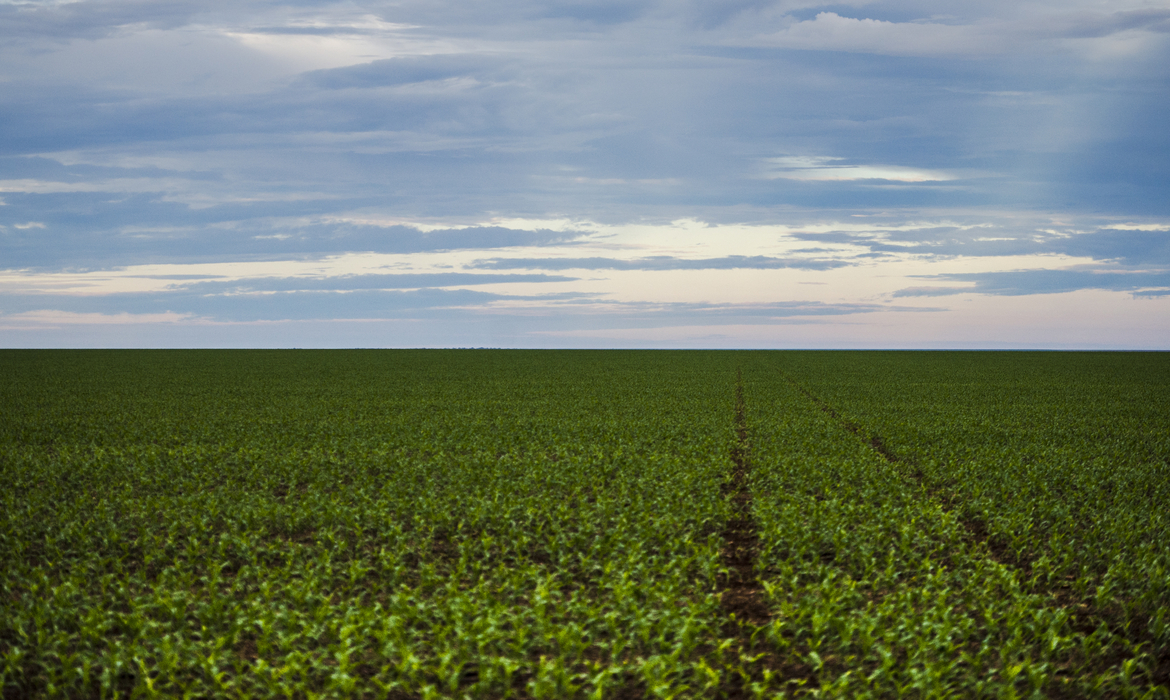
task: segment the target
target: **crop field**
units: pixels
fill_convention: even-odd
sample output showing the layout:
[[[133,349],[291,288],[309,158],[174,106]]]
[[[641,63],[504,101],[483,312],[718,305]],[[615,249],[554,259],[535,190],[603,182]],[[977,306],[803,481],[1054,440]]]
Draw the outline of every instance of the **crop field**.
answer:
[[[381,698],[1170,698],[1170,355],[1157,353],[375,350],[359,351],[6,351],[0,351],[0,675],[3,698]]]

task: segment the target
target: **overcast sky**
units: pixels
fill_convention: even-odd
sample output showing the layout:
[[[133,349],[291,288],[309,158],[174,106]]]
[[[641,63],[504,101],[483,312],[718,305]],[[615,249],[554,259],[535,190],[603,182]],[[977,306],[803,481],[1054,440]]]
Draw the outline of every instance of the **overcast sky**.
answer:
[[[0,2],[0,347],[957,347],[1170,349],[1170,2],[1131,0],[902,0],[844,3],[750,0],[404,0],[393,2],[130,1]]]

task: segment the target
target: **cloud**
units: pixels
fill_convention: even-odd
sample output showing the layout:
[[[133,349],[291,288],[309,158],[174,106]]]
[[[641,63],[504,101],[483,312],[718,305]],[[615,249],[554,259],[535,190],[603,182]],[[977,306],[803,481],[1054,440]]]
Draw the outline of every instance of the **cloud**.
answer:
[[[1156,296],[1165,294],[1170,287],[1170,271],[1148,272],[1128,272],[1089,270],[1050,269],[1035,269],[973,273],[954,273],[927,277],[933,281],[966,285],[962,287],[949,286],[911,287],[893,293],[895,298],[944,296],[969,293],[1002,296],[1017,296],[1039,294],[1056,294],[1088,289],[1129,292],[1137,296]]]
[[[1170,8],[1143,8],[1145,9],[1119,11],[1111,14],[1093,13],[1074,13],[1058,19],[1052,30],[1053,34],[1064,37],[1077,38],[1093,38],[1109,36],[1116,33],[1135,30],[1143,30],[1159,33],[1170,33]]]
[[[973,28],[966,26],[924,22],[918,23],[844,17],[834,12],[820,12],[813,19],[795,23],[767,38],[772,44],[786,48],[890,54],[895,55],[977,54],[991,53],[1003,48],[1003,37],[982,27]]]
[[[849,302],[843,303],[831,303],[816,301],[793,301],[762,303],[677,303],[657,304],[642,302],[631,302],[612,304],[590,300],[581,300],[576,305],[593,306],[604,312],[609,327],[646,326],[645,320],[650,320],[650,324],[676,325],[682,322],[727,325],[749,322],[767,322],[786,318],[854,315],[894,310],[929,313],[938,309],[921,307],[899,307],[886,304]]]
[[[278,260],[298,256],[321,256],[346,252],[371,252],[403,254],[460,250],[486,250],[519,247],[544,247],[568,243],[586,234],[571,231],[523,230],[485,226],[423,231],[412,226],[351,224],[328,217],[285,220],[231,220],[241,215],[240,211],[193,212],[179,206],[131,201],[129,208],[117,205],[103,217],[104,205],[94,202],[95,215],[79,216],[65,209],[55,213],[56,221],[49,222],[56,245],[44,246],[43,235],[13,234],[0,241],[5,253],[0,259],[7,269],[121,266],[140,263],[229,261],[234,260]]]
[[[1035,48],[1038,43],[1046,40],[1104,38],[1120,33],[1140,30],[1156,33],[1170,32],[1170,9],[1161,8],[1121,11],[1109,14],[1070,10],[1028,13],[1013,17],[995,15],[964,19],[953,16],[940,21],[924,18],[911,21],[888,21],[879,19],[846,17],[831,11],[819,12],[811,19],[791,23],[779,31],[761,39],[764,43],[791,49],[885,54],[895,56],[985,56]]]
[[[323,70],[366,63],[372,59],[385,59],[406,55],[448,53],[458,50],[449,43],[412,32],[415,27],[398,23],[383,22],[367,14],[364,27],[347,23],[312,26],[296,26],[230,29],[222,33],[246,47],[283,66],[288,73],[316,70]]]
[[[69,182],[58,182],[29,179],[13,180],[0,180],[0,192],[11,193],[50,194],[94,192],[111,192],[115,193],[138,192],[163,192],[185,183],[176,180],[169,182],[142,178],[140,179],[124,179],[101,181]]]
[[[162,3],[145,0],[121,0],[113,2],[48,2],[44,3],[24,2],[0,4],[0,31],[3,35],[28,39],[34,37],[47,37],[55,39],[74,38],[92,39],[107,36],[125,27],[175,28],[188,24],[201,12],[209,9],[209,3],[178,0]]]
[[[1104,226],[1063,226],[1059,228],[1045,227],[1039,222],[994,221],[975,227],[955,224],[868,231],[837,231],[791,232],[791,237],[800,240],[856,246],[878,254],[899,254],[933,258],[1031,256],[1065,256],[1090,259],[1101,262],[1114,262],[1129,266],[1170,266],[1170,232],[1160,223],[1138,224],[1111,224]]]
[[[840,165],[834,163],[845,159],[833,157],[776,157],[765,160],[773,167],[766,172],[765,178],[814,181],[886,180],[900,182],[916,183],[954,180],[957,176],[941,171],[894,165]]]
[[[318,319],[436,318],[467,315],[466,311],[452,311],[467,307],[480,307],[491,302],[513,297],[471,290],[413,289],[409,290],[362,290],[344,291],[320,290],[227,294],[204,294],[178,290],[165,293],[132,293],[86,296],[9,295],[0,302],[0,311],[11,315],[36,312],[141,316],[147,318],[154,314],[178,314],[183,317],[195,317],[218,322],[245,322]]]
[[[447,80],[470,76],[483,76],[507,64],[505,58],[472,54],[442,54],[438,55],[398,57],[363,63],[348,67],[308,72],[301,75],[295,85],[332,90],[355,89],[369,89]]]
[[[468,266],[475,269],[534,269],[557,270],[584,269],[591,270],[635,270],[642,271],[687,270],[772,269],[792,269],[825,270],[850,265],[847,261],[803,258],[779,258],[767,256],[752,256],[732,255],[719,258],[688,259],[669,256],[656,256],[633,259],[621,259],[600,257],[586,258],[500,258],[479,260]]]
[[[438,273],[367,274],[309,278],[294,277],[272,278],[248,278],[232,280],[199,281],[194,283],[173,285],[174,289],[197,294],[249,294],[261,292],[385,290],[473,286],[492,284],[570,282],[579,278],[556,275],[536,274],[484,274],[448,272]]]
[[[757,303],[617,301],[595,294],[567,293],[527,295],[491,293],[464,289],[354,290],[248,290],[234,294],[230,287],[214,288],[198,284],[161,293],[126,293],[95,296],[9,295],[0,304],[0,318],[22,319],[29,324],[40,319],[47,323],[69,322],[138,322],[133,319],[180,321],[197,319],[203,322],[248,322],[327,319],[407,319],[459,321],[483,316],[524,318],[549,331],[586,327],[646,327],[695,324],[722,325],[768,323],[777,319],[845,316],[895,310],[915,312],[938,311],[923,307],[900,307],[881,303],[804,300]]]
[[[189,314],[182,314],[170,312],[154,313],[104,313],[96,312],[82,313],[48,309],[39,309],[12,314],[0,314],[0,329],[21,330],[31,327],[54,327],[84,325],[103,325],[170,324],[190,321],[194,318]]]
[[[1114,261],[1128,265],[1155,265],[1170,266],[1170,231],[1157,225],[1128,227],[1114,226],[1093,232],[1057,238],[1048,242],[1044,247],[1052,251],[1078,257],[1089,257],[1099,261]]]
[[[1145,224],[1125,223],[1119,223],[1101,227],[1105,229],[1132,231],[1170,231],[1170,224],[1162,223],[1149,223]]]
[[[1041,236],[1026,227],[1009,227],[1000,222],[972,226],[951,222],[938,222],[933,224],[899,227],[875,227],[871,229],[851,230],[797,231],[788,234],[794,239],[822,244],[834,244],[868,251],[870,255],[893,255],[944,258],[963,256],[976,257],[995,257],[1040,254],[1053,251],[1045,249],[1043,243],[1049,236]]]
[[[0,308],[10,314],[44,310],[48,298],[67,314],[183,314],[221,324],[281,319],[401,318],[461,329],[530,313],[541,331],[603,330],[616,314],[627,327],[739,316],[747,326],[838,303],[847,312],[807,318],[857,318],[871,302],[902,286],[923,299],[966,287],[994,294],[1092,284],[1126,287],[1114,273],[1157,275],[1168,266],[1170,164],[1165,116],[1170,108],[1170,9],[1128,0],[1102,7],[1089,1],[951,2],[944,8],[888,0],[834,5],[743,0],[722,3],[595,0],[521,0],[505,3],[423,0],[368,4],[110,0],[0,4],[0,219],[0,267],[5,268]],[[961,278],[898,278],[912,271],[1064,268],[1095,260],[1098,277]],[[150,264],[206,266],[222,278],[130,279]],[[664,304],[711,292],[713,307],[664,306],[628,300],[645,280]],[[24,294],[26,278],[51,272],[54,295]],[[701,283],[776,279],[777,285],[702,287]],[[369,252],[388,256],[382,263],[334,264]],[[731,298],[759,301],[762,307],[718,305]],[[1158,296],[1157,285],[1124,290]]]

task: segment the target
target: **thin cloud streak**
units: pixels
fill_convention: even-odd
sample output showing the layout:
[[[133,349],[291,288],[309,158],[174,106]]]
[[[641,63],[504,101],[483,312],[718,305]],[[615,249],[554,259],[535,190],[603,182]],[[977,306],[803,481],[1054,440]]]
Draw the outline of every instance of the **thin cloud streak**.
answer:
[[[1170,291],[1170,270],[1155,272],[1133,272],[1094,270],[1054,270],[1045,269],[974,273],[958,273],[935,276],[933,281],[968,285],[963,287],[945,286],[911,287],[894,292],[893,298],[936,297],[960,294],[982,294],[1004,296],[1020,296],[1040,294],[1059,294],[1082,290],[1101,290],[1129,292],[1136,297],[1153,297],[1165,295]]]
[[[850,262],[839,260],[824,260],[801,258],[777,258],[765,256],[733,256],[718,258],[688,259],[665,256],[631,259],[621,259],[597,257],[589,258],[501,258],[476,261],[468,268],[497,270],[516,269],[569,270],[622,270],[653,271],[678,270],[790,269],[825,270],[848,266]]]

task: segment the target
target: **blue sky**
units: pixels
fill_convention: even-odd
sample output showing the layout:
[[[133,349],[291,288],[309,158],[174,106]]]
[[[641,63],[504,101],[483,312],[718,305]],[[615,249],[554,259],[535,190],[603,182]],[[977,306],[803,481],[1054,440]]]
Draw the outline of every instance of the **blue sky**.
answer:
[[[0,2],[0,347],[354,347],[869,347],[1170,348],[1170,3],[1137,1],[907,2],[627,1],[168,2],[83,0],[78,2]]]

